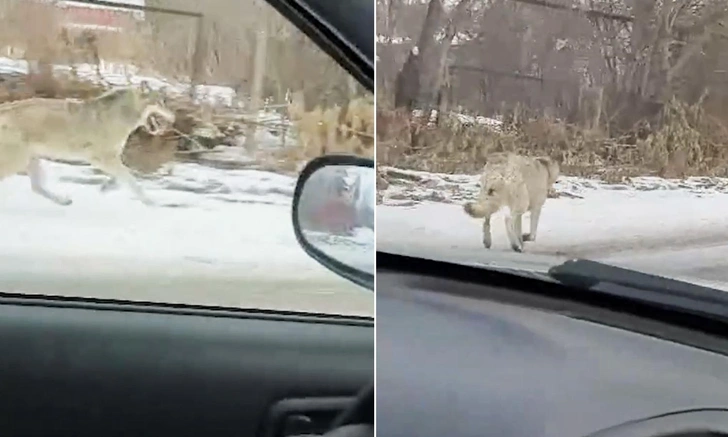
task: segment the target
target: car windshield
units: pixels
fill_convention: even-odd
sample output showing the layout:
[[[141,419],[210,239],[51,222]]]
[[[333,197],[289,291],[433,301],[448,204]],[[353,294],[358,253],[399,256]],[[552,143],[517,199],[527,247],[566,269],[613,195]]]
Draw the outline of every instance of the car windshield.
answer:
[[[728,290],[728,196],[728,109],[728,4],[723,0],[680,1],[628,0],[581,1],[479,0],[377,0],[377,80],[378,250],[463,263],[543,270],[571,258],[584,258]]]
[[[374,96],[280,14],[262,0],[119,0],[116,8],[93,1],[9,0],[2,2],[0,41],[0,229],[0,292],[11,293],[368,316],[373,315],[373,294],[328,271],[305,253],[294,238],[291,215],[292,196],[297,177],[304,164],[317,156],[339,152],[373,158]]]

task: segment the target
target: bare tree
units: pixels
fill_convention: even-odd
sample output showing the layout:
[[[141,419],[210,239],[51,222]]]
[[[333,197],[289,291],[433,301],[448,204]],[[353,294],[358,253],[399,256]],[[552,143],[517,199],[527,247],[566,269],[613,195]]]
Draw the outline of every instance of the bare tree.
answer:
[[[413,107],[417,106],[428,107],[433,104],[440,90],[446,65],[447,56],[454,39],[463,25],[471,18],[470,9],[475,0],[459,0],[451,11],[447,11],[442,0],[430,0],[428,6],[425,18],[416,46],[412,48],[395,82],[395,107]]]
[[[262,105],[263,97],[263,87],[266,70],[266,66],[268,34],[268,20],[262,20],[256,33],[253,68],[253,79],[249,111],[253,113],[253,123],[248,124],[244,146],[248,151],[252,151],[255,145],[255,138],[256,134],[259,110]]]

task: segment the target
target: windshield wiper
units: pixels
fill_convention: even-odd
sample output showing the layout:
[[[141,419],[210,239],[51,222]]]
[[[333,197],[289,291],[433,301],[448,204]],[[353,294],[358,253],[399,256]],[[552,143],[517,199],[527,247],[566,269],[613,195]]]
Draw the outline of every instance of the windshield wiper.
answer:
[[[379,250],[377,254],[377,273],[381,274],[389,270],[416,275],[450,279],[528,293],[553,299],[579,302],[617,312],[634,314],[660,320],[670,320],[671,324],[685,326],[699,331],[717,333],[724,336],[728,322],[728,292],[712,288],[582,259],[576,259],[539,271],[520,269],[515,265],[502,266],[479,263],[462,263],[383,252]],[[438,288],[436,292],[482,299],[482,290],[456,287]]]
[[[584,259],[573,259],[548,269],[548,276],[567,286],[592,291],[668,309],[691,313],[705,317],[719,318],[724,321],[728,319],[728,292],[683,281],[663,277]]]

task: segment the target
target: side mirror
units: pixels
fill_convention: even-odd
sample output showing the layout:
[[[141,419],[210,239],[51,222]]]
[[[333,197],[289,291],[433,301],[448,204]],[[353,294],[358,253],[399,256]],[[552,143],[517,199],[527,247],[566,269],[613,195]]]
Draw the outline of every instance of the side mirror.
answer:
[[[298,178],[294,192],[292,217],[295,236],[298,242],[307,254],[333,272],[369,290],[374,290],[375,249],[374,214],[376,198],[374,160],[347,155],[326,155],[314,159],[305,166]]]

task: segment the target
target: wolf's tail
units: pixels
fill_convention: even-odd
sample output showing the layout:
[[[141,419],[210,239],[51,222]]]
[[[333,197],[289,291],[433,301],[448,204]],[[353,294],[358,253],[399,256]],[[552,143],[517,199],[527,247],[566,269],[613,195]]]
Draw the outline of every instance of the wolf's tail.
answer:
[[[541,164],[542,164],[547,172],[547,179],[549,186],[553,185],[556,181],[560,175],[560,166],[558,162],[553,160],[548,157],[540,157],[536,160]]]
[[[488,208],[483,204],[479,202],[467,202],[463,207],[465,213],[474,218],[484,218],[487,214]]]
[[[464,205],[464,209],[467,214],[474,218],[484,218],[498,209],[505,185],[504,179],[499,174],[494,174],[489,177],[485,178],[481,181],[482,185],[481,191],[479,197],[476,202],[470,202]]]

